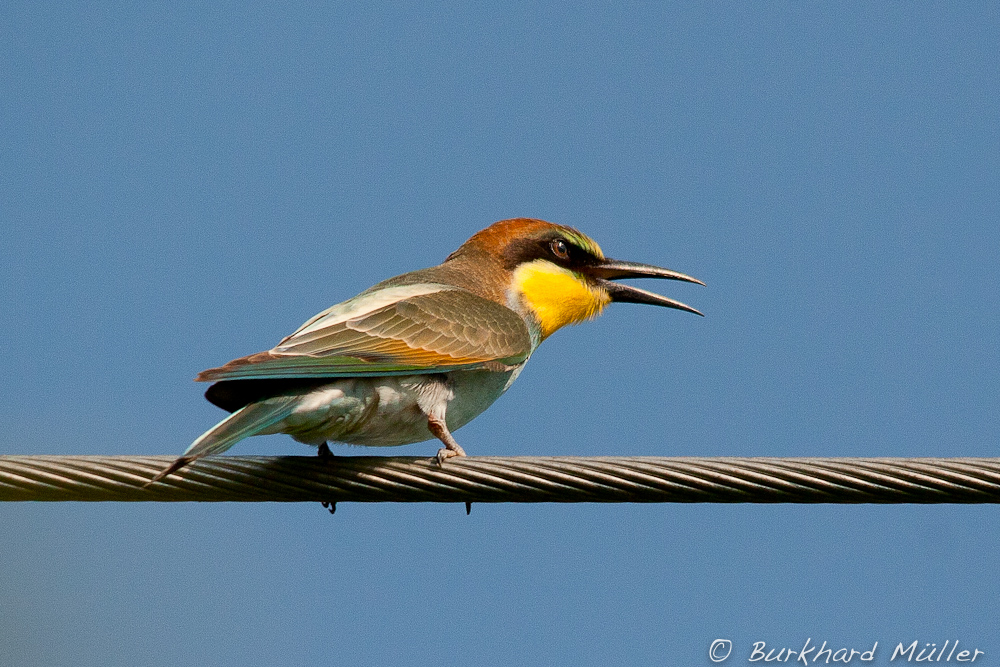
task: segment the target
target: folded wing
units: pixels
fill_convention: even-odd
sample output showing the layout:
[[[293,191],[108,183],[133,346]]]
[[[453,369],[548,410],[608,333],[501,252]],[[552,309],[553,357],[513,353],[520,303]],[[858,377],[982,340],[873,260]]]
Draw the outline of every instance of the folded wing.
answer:
[[[234,360],[223,366],[202,372],[196,379],[200,381],[282,378],[311,378],[443,372],[458,369],[495,368],[523,363],[531,352],[531,337],[521,317],[502,305],[450,285],[426,283],[396,287],[362,294],[317,315],[271,350]]]

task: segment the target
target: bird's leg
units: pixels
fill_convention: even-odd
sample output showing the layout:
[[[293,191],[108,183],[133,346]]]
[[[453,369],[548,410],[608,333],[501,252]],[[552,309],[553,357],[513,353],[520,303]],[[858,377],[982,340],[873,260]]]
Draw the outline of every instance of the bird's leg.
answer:
[[[446,446],[438,450],[437,457],[439,465],[443,465],[444,461],[449,458],[459,456],[467,456],[462,448],[454,439],[447,427],[444,418],[432,414],[427,416],[428,420],[428,428],[431,433],[442,442]]]
[[[324,442],[319,445],[317,454],[321,461],[330,462],[336,457],[331,451],[327,442]],[[336,511],[336,503],[332,501],[322,501],[321,505],[325,508],[333,515]]]
[[[450,381],[445,374],[434,374],[426,377],[417,388],[418,392],[417,406],[427,418],[427,427],[429,432],[444,444],[444,448],[439,449],[436,457],[439,465],[443,465],[445,460],[452,457],[466,455],[462,448],[455,440],[448,429],[445,418],[448,402],[455,397]]]

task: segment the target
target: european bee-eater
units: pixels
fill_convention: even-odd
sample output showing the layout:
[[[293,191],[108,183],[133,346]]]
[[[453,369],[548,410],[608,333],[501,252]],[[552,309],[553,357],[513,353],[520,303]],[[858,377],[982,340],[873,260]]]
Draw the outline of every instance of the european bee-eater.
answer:
[[[314,316],[270,351],[250,355],[198,374],[196,381],[214,382],[204,394],[210,402],[232,413],[192,443],[185,453],[152,481],[159,480],[199,457],[221,453],[249,435],[285,433],[328,454],[327,441],[370,446],[396,446],[437,438],[445,445],[437,453],[438,462],[465,454],[451,434],[488,408],[512,384],[538,345],[559,328],[595,317],[612,301],[663,306],[702,314],[681,302],[611,281],[626,278],[661,278],[704,284],[687,275],[663,268],[606,258],[597,243],[575,229],[538,220],[521,218],[501,221],[475,234],[440,265],[396,276]]]

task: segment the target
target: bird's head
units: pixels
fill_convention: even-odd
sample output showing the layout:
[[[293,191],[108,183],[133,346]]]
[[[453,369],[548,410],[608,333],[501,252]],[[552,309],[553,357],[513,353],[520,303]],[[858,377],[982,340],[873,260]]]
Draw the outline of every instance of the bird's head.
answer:
[[[613,281],[628,278],[662,278],[704,284],[695,278],[664,268],[606,258],[597,243],[576,229],[539,220],[520,218],[498,222],[477,233],[449,257],[449,261],[473,261],[489,258],[500,273],[489,277],[504,284],[503,294],[508,306],[534,320],[542,340],[561,327],[595,317],[611,302],[641,303],[678,309],[701,315],[699,311],[673,299]]]

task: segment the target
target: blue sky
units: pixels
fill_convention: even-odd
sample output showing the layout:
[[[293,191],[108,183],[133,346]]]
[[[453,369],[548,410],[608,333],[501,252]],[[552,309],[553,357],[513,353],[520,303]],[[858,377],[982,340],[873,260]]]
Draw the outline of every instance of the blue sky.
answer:
[[[434,4],[373,8],[330,3],[129,5],[8,3],[0,20],[0,225],[0,454],[175,454],[222,416],[190,379],[200,370],[271,346],[313,314],[393,274],[438,263],[472,233],[498,219],[525,215],[576,226],[599,241],[608,255],[683,270],[709,285],[648,284],[703,311],[707,317],[625,304],[547,341],[506,396],[456,436],[471,455],[993,456],[997,454],[1000,364],[1000,14],[992,3],[622,5]],[[468,518],[460,505],[342,505],[334,517],[312,504],[6,504],[0,517],[0,652],[6,664],[88,665],[177,664],[706,664],[715,637],[735,642],[731,664],[746,662],[753,642],[800,647],[806,638],[859,648],[957,640],[1000,660],[996,621],[999,518],[994,507],[476,505]],[[305,454],[311,451],[282,435],[241,442],[233,454]],[[430,456],[438,447],[423,442],[390,453]]]

